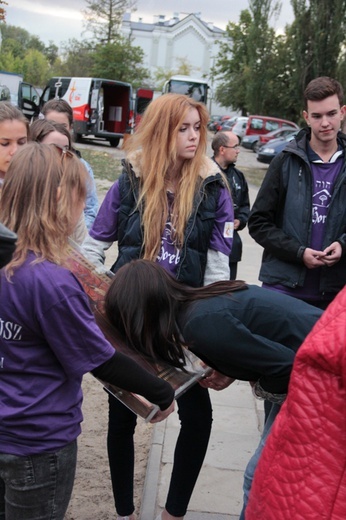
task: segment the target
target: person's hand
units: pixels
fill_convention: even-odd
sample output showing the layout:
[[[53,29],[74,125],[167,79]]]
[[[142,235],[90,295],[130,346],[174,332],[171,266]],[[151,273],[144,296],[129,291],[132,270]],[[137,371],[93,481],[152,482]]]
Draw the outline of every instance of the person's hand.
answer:
[[[238,219],[234,219],[234,230],[237,230],[239,228],[240,224],[240,220]]]
[[[325,265],[324,260],[326,254],[324,251],[320,251],[314,250],[310,248],[306,248],[304,251],[303,256],[303,261],[305,265],[308,269],[313,269]]]
[[[339,261],[342,255],[342,248],[339,242],[334,242],[324,250],[325,257],[324,255],[323,261],[324,265],[325,265],[329,267],[333,265]]]
[[[173,400],[170,406],[166,409],[162,411],[163,410],[159,410],[150,421],[150,423],[156,423],[160,422],[164,420],[174,411],[175,407],[175,400]]]
[[[202,387],[207,388],[213,389],[219,391],[224,389],[231,385],[235,380],[235,379],[224,375],[215,370],[199,381],[199,383]]]

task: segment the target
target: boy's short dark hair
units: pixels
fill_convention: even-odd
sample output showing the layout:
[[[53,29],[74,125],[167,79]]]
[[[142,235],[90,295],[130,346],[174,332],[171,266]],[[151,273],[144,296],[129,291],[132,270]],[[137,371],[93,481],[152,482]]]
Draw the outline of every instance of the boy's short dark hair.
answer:
[[[305,89],[304,94],[304,100],[305,110],[307,110],[307,101],[320,101],[330,96],[337,95],[341,106],[343,106],[343,98],[344,96],[342,87],[340,83],[336,80],[332,78],[326,76],[322,76],[311,80]]]

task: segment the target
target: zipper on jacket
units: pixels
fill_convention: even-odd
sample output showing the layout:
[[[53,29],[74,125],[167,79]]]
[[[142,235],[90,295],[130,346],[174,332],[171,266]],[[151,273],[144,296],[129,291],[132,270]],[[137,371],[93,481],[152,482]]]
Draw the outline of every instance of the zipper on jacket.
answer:
[[[181,268],[186,257],[186,253],[188,240],[193,230],[196,221],[198,209],[202,201],[205,194],[205,189],[206,185],[216,180],[221,181],[219,180],[223,179],[216,174],[211,177],[213,178],[207,178],[201,187],[200,195],[199,200],[196,205],[196,208],[194,212],[194,216],[188,233],[185,238],[183,247],[181,251],[181,259],[178,267],[177,274],[177,279],[179,279]]]

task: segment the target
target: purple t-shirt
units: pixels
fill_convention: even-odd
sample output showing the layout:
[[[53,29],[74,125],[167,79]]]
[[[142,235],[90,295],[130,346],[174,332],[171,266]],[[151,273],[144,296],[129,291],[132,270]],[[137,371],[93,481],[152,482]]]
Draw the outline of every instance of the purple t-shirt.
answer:
[[[114,354],[114,349],[105,338],[95,322],[87,296],[77,280],[69,271],[48,261],[32,264],[35,257],[31,252],[25,263],[16,270],[9,283],[1,272],[0,325],[0,452],[18,455],[28,455],[57,450],[75,439],[80,433],[82,393],[81,386],[82,376],[111,358]]]
[[[114,242],[118,240],[118,215],[120,207],[120,202],[119,183],[117,180],[108,191],[100,208],[97,216],[89,233],[92,238],[104,242]],[[215,216],[214,226],[209,246],[209,249],[217,251],[229,256],[231,251],[233,239],[233,226],[234,216],[232,200],[228,191],[226,188],[221,188]],[[172,226],[169,215],[162,237],[161,248],[156,261],[174,276],[176,274],[180,260],[180,251],[176,246],[172,237]],[[169,208],[173,205],[174,197],[173,193],[167,192]]]

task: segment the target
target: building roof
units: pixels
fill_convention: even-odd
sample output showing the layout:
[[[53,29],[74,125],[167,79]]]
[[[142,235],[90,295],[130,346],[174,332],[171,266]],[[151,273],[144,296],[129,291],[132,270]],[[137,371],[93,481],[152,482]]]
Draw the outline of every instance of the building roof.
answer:
[[[140,18],[138,21],[131,21],[131,17],[130,13],[125,13],[123,18],[123,22],[129,23],[131,30],[138,30],[148,32],[152,32],[159,27],[171,28],[183,22],[187,22],[187,18],[193,18],[203,25],[205,29],[215,34],[223,35],[225,31],[213,25],[213,23],[208,22],[204,22],[201,18],[201,13],[174,13],[172,18],[166,20],[164,15],[155,15],[153,23],[142,22]]]

